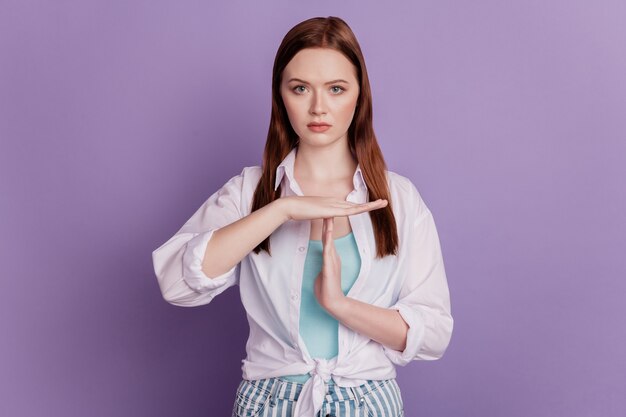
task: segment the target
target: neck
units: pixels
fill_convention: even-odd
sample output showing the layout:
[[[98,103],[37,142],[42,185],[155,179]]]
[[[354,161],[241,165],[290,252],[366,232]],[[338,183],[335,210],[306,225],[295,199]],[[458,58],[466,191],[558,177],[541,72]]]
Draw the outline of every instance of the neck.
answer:
[[[327,146],[317,147],[305,145],[301,142],[298,147],[294,164],[294,175],[299,178],[309,181],[320,182],[327,182],[342,179],[353,176],[358,163],[352,155],[348,146],[347,140],[336,142]]]

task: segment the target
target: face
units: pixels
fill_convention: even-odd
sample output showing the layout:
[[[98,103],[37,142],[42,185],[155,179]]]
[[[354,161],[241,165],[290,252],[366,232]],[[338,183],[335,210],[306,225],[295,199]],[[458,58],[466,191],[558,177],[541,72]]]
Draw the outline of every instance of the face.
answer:
[[[341,53],[335,50],[326,48],[307,48],[298,52],[287,65],[283,71],[280,91],[291,125],[300,139],[300,144],[316,146],[324,145],[338,141],[347,141],[347,132],[354,115],[359,94],[359,87],[354,65]],[[309,126],[310,123],[328,123],[329,127],[322,129]]]

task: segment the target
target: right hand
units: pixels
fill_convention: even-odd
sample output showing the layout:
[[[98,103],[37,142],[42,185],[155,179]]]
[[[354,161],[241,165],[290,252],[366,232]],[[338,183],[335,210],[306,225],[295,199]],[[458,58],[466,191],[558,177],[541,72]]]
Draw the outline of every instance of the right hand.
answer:
[[[283,197],[276,201],[282,201],[284,213],[287,219],[292,220],[306,220],[335,217],[341,217],[359,214],[360,213],[386,207],[389,202],[385,199],[381,199],[365,203],[355,203],[333,197],[311,196],[289,196]]]

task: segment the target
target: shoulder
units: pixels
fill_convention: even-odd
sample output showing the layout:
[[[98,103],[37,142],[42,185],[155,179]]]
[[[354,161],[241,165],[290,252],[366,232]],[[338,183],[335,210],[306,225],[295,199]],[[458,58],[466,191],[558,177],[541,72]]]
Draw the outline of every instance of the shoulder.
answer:
[[[247,166],[243,168],[240,174],[239,174],[242,178],[242,183],[252,185],[255,189],[262,175],[262,167],[257,165],[254,166]]]
[[[262,173],[262,168],[259,166],[245,166],[239,173],[231,176],[228,180],[222,187],[222,189],[227,188],[232,189],[236,188],[241,190],[245,192],[248,188],[252,187],[255,188],[259,181]]]
[[[248,215],[251,211],[251,207],[254,193],[262,175],[262,166],[244,166],[240,172],[240,173],[231,177],[218,193],[230,194],[237,199],[240,212],[242,216]]]
[[[428,207],[422,197],[421,193],[411,179],[394,171],[386,170],[387,181],[391,197],[391,202],[394,207],[403,214],[407,214],[411,217],[418,217],[429,211]]]

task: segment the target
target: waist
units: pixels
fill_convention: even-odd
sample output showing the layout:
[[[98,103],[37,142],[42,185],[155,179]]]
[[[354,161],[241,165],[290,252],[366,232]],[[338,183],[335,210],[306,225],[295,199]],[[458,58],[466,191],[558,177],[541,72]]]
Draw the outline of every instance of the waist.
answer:
[[[303,384],[312,376],[308,373],[306,374],[293,375],[289,375],[278,377],[281,379],[291,382],[295,382]]]
[[[243,380],[240,384],[250,385],[252,390],[271,395],[275,399],[284,399],[292,401],[296,401],[299,399],[304,383],[288,380],[283,376],[253,380]],[[330,402],[334,401],[338,398],[358,400],[369,393],[377,390],[384,385],[396,380],[394,378],[382,380],[368,380],[362,385],[351,387],[343,387],[338,385],[331,379],[327,382],[326,389],[326,401]]]
[[[332,376],[341,386],[358,385],[368,380],[382,380],[396,377],[396,370],[390,358],[385,354],[381,345],[373,341],[350,350],[348,354],[327,359],[328,362],[337,361],[327,365],[329,369],[316,369],[317,357],[310,361],[303,357],[304,353],[296,348],[289,349],[289,347],[281,345],[280,353],[269,355],[268,342],[264,344],[262,340],[247,344],[247,356],[242,362],[242,380],[258,380],[276,377],[302,383],[306,382],[312,374],[320,373]],[[352,383],[346,383],[346,380],[352,380]],[[322,378],[328,380],[327,376]]]

